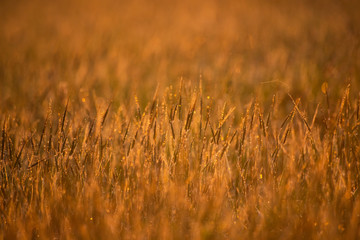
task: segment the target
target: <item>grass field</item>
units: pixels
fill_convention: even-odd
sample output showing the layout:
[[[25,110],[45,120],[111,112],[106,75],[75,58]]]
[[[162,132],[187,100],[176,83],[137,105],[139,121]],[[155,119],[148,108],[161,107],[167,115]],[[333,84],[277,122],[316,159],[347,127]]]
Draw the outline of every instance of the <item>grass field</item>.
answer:
[[[355,0],[297,0],[293,1],[277,0],[216,0],[200,1],[184,0],[84,1],[1,0],[0,5],[0,239],[360,239],[360,27],[359,2]]]

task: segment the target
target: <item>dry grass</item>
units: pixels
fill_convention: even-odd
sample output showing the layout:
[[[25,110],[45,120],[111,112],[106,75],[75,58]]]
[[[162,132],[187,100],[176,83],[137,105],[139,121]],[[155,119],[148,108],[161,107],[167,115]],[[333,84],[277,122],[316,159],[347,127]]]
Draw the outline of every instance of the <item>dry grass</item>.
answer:
[[[280,239],[360,239],[360,143],[359,17],[356,11],[360,5],[355,1],[262,1],[140,1],[129,2],[102,1],[36,1],[1,1],[0,6],[0,120],[0,238],[9,239]]]

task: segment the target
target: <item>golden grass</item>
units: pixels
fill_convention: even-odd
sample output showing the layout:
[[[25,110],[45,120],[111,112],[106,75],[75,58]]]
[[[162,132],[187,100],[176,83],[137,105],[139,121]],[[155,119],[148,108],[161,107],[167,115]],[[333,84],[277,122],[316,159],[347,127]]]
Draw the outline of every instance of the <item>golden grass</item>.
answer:
[[[360,161],[359,17],[355,10],[359,4],[355,1],[269,1],[136,1],[132,2],[60,1],[46,2],[41,0],[28,2],[0,2],[0,113],[0,238],[11,239],[354,239],[360,238]]]

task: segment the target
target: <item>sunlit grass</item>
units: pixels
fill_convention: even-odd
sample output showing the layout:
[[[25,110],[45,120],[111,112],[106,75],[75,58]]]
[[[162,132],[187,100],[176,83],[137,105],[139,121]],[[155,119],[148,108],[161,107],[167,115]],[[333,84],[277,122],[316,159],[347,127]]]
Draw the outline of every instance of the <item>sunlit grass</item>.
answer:
[[[279,239],[360,239],[360,202],[359,198],[360,166],[359,24],[355,1],[277,2],[276,6],[264,1],[222,1],[194,2],[190,1],[169,3],[164,1],[126,3],[107,1],[103,3],[82,1],[15,3],[6,0],[0,4],[0,12],[4,20],[0,22],[0,217],[0,238],[11,239]]]

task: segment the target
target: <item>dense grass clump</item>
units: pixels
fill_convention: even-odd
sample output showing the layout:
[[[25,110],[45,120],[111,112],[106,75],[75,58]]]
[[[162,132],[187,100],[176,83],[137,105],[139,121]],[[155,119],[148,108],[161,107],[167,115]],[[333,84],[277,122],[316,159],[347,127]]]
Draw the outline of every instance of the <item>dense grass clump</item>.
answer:
[[[359,19],[355,10],[359,4],[355,1],[277,1],[275,6],[266,1],[175,1],[171,4],[162,0],[125,2],[105,1],[58,1],[46,2],[39,0],[31,3],[4,1],[0,3],[0,49],[0,185],[0,238],[9,239],[360,239],[360,104]]]
[[[81,116],[73,109],[71,101],[67,102],[61,115],[54,114],[51,103],[38,128],[33,129],[30,122],[14,117],[2,118],[1,167],[2,222],[1,227],[5,238],[37,236],[48,238],[52,237],[99,238],[181,238],[185,236],[193,238],[290,238],[347,237],[354,238],[358,237],[360,202],[358,196],[359,176],[359,101],[350,98],[348,87],[334,112],[330,111],[323,121],[319,120],[319,107],[308,118],[301,109],[301,102],[296,100],[287,116],[281,119],[277,118],[277,98],[275,95],[271,108],[265,111],[255,99],[241,111],[224,103],[221,111],[211,98],[202,96],[201,89],[193,91],[166,89],[164,97],[155,96],[143,110],[138,104],[126,111],[123,107],[114,110],[110,104],[105,108],[101,108],[96,116]]]

